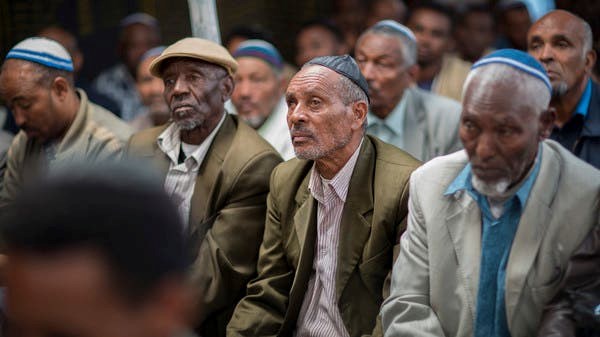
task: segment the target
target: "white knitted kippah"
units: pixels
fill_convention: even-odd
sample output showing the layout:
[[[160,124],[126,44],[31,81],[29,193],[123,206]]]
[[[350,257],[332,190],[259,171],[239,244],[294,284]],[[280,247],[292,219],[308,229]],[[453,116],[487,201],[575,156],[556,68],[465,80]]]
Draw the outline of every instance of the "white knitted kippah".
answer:
[[[21,59],[41,64],[48,67],[73,72],[73,64],[70,56],[66,49],[57,42],[53,40],[41,37],[31,37],[20,42],[11,49],[6,56],[6,59]]]

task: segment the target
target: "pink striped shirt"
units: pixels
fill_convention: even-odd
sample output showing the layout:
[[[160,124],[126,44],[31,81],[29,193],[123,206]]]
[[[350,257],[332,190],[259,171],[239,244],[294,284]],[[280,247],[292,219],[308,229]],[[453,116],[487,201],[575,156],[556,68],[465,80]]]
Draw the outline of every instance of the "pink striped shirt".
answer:
[[[359,154],[360,145],[341,170],[330,180],[322,178],[313,165],[308,188],[318,204],[317,213],[317,239],[313,264],[313,272],[310,278],[307,290],[299,315],[295,335],[300,337],[309,336],[314,337],[349,336],[345,327],[336,302],[336,278],[340,229],[340,223],[352,174]]]

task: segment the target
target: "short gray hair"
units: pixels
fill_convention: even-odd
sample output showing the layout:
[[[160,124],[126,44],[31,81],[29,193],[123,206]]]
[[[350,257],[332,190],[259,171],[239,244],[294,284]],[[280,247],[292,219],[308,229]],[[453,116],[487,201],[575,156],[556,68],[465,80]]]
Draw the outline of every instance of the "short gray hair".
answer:
[[[522,103],[528,105],[535,110],[538,115],[548,108],[551,98],[551,94],[547,86],[542,80],[518,70],[509,65],[497,63],[494,63],[473,69],[469,73],[463,85],[463,94],[462,101],[465,102],[465,95],[472,81],[476,78],[480,81],[477,85],[478,91],[476,91],[477,95],[483,91],[491,91],[490,87],[495,84],[504,84],[520,88],[519,92],[527,94],[528,100]],[[502,93],[495,93],[501,96]],[[505,99],[515,99],[511,97]]]
[[[334,86],[334,90],[338,93],[344,105],[348,106],[356,102],[364,101],[367,106],[367,112],[369,108],[369,102],[367,94],[356,84],[346,77],[341,75],[340,74],[338,83]],[[366,117],[362,126],[365,131],[368,124]]]
[[[370,33],[380,35],[386,35],[394,37],[398,39],[400,43],[400,47],[403,58],[403,67],[409,67],[417,63],[417,45],[416,41],[410,38],[401,32],[397,30],[387,26],[383,25],[376,25],[369,28],[360,36],[358,40],[362,39],[365,36]]]

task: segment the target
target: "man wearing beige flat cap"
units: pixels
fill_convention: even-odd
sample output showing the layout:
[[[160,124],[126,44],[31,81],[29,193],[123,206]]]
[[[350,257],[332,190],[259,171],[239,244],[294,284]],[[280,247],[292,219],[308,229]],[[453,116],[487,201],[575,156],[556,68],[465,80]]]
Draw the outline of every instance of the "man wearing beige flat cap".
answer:
[[[282,160],[277,152],[250,127],[225,111],[224,104],[230,97],[234,88],[233,76],[238,64],[225,48],[213,42],[198,38],[184,38],[165,49],[150,65],[152,75],[162,78],[165,86],[164,95],[171,111],[171,123],[146,130],[132,136],[127,151],[129,157],[148,159],[163,173],[164,188],[176,205],[186,225],[184,231],[188,232],[192,262],[190,269],[191,280],[199,291],[198,302],[199,313],[197,322],[202,336],[222,336],[237,301],[244,295],[246,283],[256,274],[256,263],[264,226],[270,172]]]

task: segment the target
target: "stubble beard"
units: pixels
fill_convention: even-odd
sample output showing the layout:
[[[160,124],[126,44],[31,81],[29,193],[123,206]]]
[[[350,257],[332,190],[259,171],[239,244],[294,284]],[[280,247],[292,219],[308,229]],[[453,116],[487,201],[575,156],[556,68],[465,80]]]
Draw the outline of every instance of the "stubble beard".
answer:
[[[324,148],[321,144],[316,145],[312,147],[302,150],[300,150],[295,147],[294,148],[295,155],[300,159],[309,160],[317,160],[326,157],[339,150],[343,148],[349,144],[351,140],[351,134],[349,133],[342,138],[336,138],[336,141],[333,147],[329,149]]]

